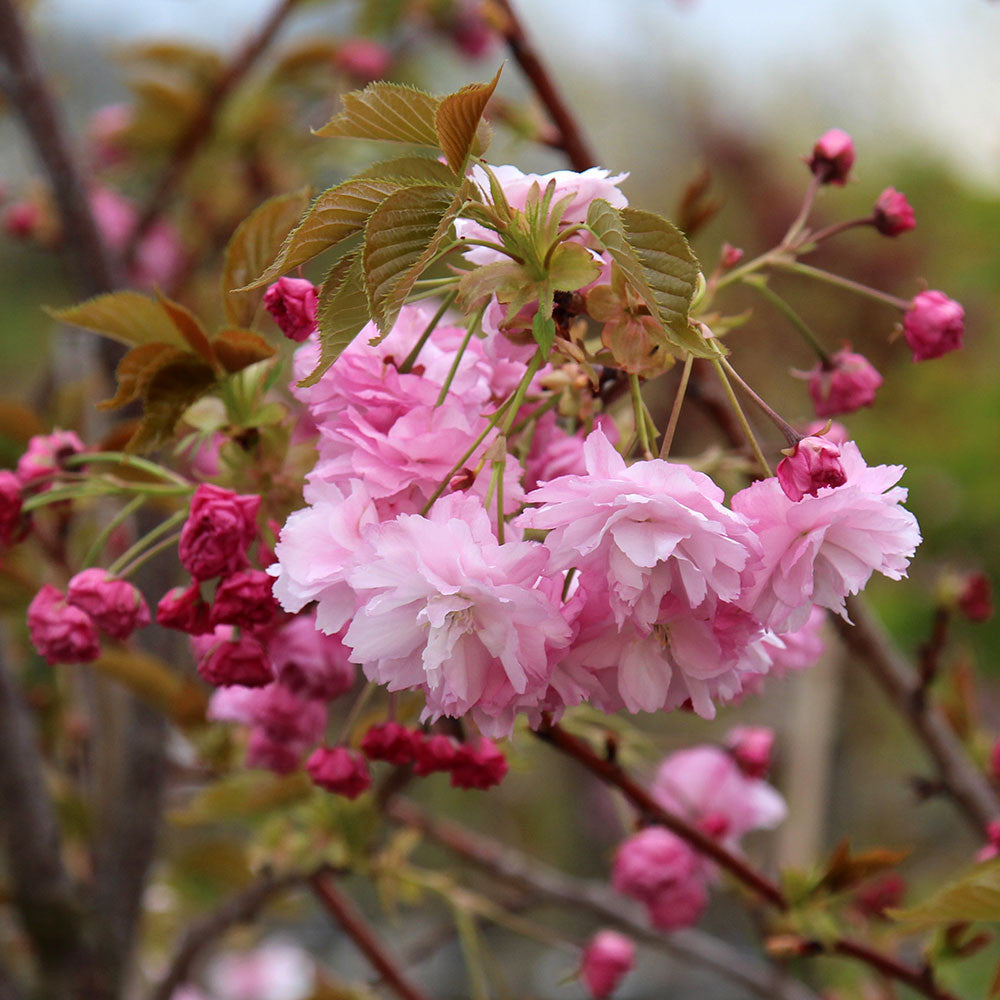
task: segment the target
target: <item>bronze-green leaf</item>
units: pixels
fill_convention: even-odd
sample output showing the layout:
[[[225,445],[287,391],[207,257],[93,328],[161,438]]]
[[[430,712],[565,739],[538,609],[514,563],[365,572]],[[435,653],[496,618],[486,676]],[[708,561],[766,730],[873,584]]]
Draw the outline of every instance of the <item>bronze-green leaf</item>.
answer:
[[[340,260],[328,274],[321,289],[317,311],[321,348],[320,360],[313,372],[298,384],[305,387],[316,383],[370,319],[367,297],[364,288],[364,280],[361,253]]]
[[[343,109],[324,126],[314,133],[319,136],[389,141],[434,146],[438,145],[435,118],[440,99],[418,89],[400,84],[376,81],[363,90],[349,93],[343,96]]]
[[[289,233],[273,262],[256,278],[238,291],[244,291],[271,282],[284,273],[363,231],[371,214],[387,196],[403,187],[399,181],[384,179],[351,179],[320,194],[299,225]]]
[[[499,81],[501,66],[491,82],[470,84],[456,92],[441,99],[434,119],[438,142],[449,165],[456,174],[463,173],[466,160],[471,150],[484,111]]]
[[[222,296],[228,321],[240,327],[248,327],[253,320],[263,294],[260,288],[241,290],[274,261],[291,231],[297,226],[308,206],[310,195],[309,188],[305,187],[293,192],[275,196],[263,202],[237,227],[226,248],[222,277]]]
[[[184,349],[188,346],[168,314],[158,302],[136,291],[119,291],[100,295],[65,309],[48,309],[49,314],[58,321],[84,328],[132,346],[153,343],[167,343]]]
[[[961,878],[941,888],[921,903],[903,910],[889,910],[888,914],[894,919],[916,928],[925,928],[972,921],[1000,921],[1000,859],[995,859],[976,866]]]
[[[219,362],[228,373],[235,373],[253,364],[271,357],[276,353],[275,348],[261,336],[253,331],[242,329],[223,329],[212,339],[212,346]]]
[[[185,354],[158,367],[154,373],[146,382],[142,390],[143,418],[127,447],[129,451],[148,451],[168,441],[171,437],[175,426],[185,410],[215,384],[216,376],[212,367],[192,354]]]
[[[456,193],[436,186],[416,185],[396,192],[385,199],[368,220],[362,257],[365,288],[368,296],[371,315],[384,335],[389,331],[415,281],[444,242],[458,211],[466,196],[465,185]]]
[[[434,157],[414,155],[400,157],[376,163],[356,175],[353,180],[369,179],[390,180],[398,182],[402,187],[420,183],[438,184],[445,187],[456,187],[457,179],[449,167]]]
[[[186,352],[172,345],[163,343],[142,344],[129,350],[118,363],[116,371],[118,386],[114,397],[98,403],[97,408],[103,410],[113,409],[126,405],[140,397],[147,382],[162,364],[184,356]]]
[[[156,296],[161,306],[170,318],[178,332],[190,349],[209,364],[214,364],[214,357],[208,337],[201,323],[193,313],[184,306],[164,296],[157,289]]]

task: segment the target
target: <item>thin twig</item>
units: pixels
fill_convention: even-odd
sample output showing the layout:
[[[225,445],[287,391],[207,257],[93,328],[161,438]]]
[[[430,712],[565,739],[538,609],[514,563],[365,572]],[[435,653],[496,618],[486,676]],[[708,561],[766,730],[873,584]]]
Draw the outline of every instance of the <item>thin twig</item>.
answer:
[[[574,170],[583,171],[598,164],[597,158],[584,137],[574,116],[569,109],[529,39],[509,0],[496,0],[505,15],[505,37],[512,55],[531,84],[536,94],[559,131],[559,138],[551,143],[565,152]]]
[[[602,923],[611,925],[685,963],[707,969],[720,977],[741,985],[765,1000],[816,1000],[816,995],[804,985],[783,975],[780,970],[748,958],[722,941],[695,930],[681,930],[666,935],[648,926],[633,904],[615,895],[604,885],[569,876],[454,822],[433,818],[408,800],[396,799],[391,802],[386,811],[390,819],[420,830],[426,837],[494,877],[541,900],[588,913]]]
[[[354,905],[334,885],[331,873],[327,871],[320,871],[309,876],[308,883],[321,904],[347,934],[376,970],[388,987],[394,991],[401,1000],[430,1000],[425,994],[406,979],[395,959],[390,956],[385,947]]]
[[[170,1000],[176,990],[190,978],[194,966],[204,953],[215,945],[223,935],[233,927],[253,921],[259,913],[275,896],[304,881],[305,876],[299,873],[280,876],[266,874],[247,888],[233,895],[214,911],[191,925],[181,939],[168,965],[166,973],[150,994],[149,1000]]]
[[[141,240],[165,211],[204,142],[211,137],[219,114],[227,98],[240,83],[274,39],[285,20],[296,4],[298,0],[280,0],[266,21],[237,53],[206,94],[200,109],[176,143],[166,167],[144,207],[123,254],[126,263],[133,261]]]
[[[974,763],[941,711],[922,697],[919,676],[913,665],[897,648],[881,624],[863,600],[856,597],[847,600],[847,612],[854,626],[835,616],[830,617],[849,651],[857,657],[860,666],[867,668],[908,724],[935,763],[941,784],[978,836],[984,836],[989,823],[1000,818],[1000,798],[985,775]]]

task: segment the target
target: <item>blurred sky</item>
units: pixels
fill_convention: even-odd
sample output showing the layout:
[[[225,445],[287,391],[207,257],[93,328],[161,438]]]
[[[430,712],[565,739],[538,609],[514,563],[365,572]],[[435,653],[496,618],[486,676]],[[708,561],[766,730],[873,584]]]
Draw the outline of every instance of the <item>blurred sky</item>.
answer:
[[[913,152],[943,159],[969,182],[1000,190],[1000,3],[981,0],[620,0],[519,0],[518,7],[560,78],[587,89],[586,124],[609,150],[628,137],[613,130],[626,88],[668,120],[673,109],[704,104],[727,124],[796,144],[835,124],[855,134],[861,154],[866,137],[883,152]],[[38,9],[39,22],[62,39],[119,41],[164,36],[197,38],[225,45],[243,36],[272,6],[273,0],[43,0]],[[610,166],[623,159],[602,149]]]

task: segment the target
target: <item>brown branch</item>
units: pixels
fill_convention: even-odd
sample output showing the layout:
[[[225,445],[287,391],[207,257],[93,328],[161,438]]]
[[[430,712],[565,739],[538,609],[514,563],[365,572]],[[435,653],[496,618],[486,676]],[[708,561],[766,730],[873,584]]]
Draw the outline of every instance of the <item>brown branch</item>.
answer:
[[[725,979],[738,984],[765,1000],[817,1000],[816,995],[804,985],[783,975],[779,969],[751,960],[724,942],[696,930],[680,930],[666,935],[648,926],[634,905],[610,892],[606,886],[569,876],[451,821],[433,818],[409,801],[397,799],[390,803],[386,815],[394,821],[418,829],[428,838],[492,876],[541,900],[590,914],[603,923],[615,926],[633,937],[686,963],[706,969]]]
[[[731,854],[722,846],[674,814],[664,809],[640,786],[625,774],[619,766],[600,757],[585,743],[562,729],[559,725],[546,721],[534,732],[538,737],[577,761],[602,781],[619,789],[646,818],[673,831],[698,851],[716,862],[764,901],[782,912],[789,910],[789,904],[780,887],[755,870],[741,858]],[[954,995],[935,984],[929,969],[909,967],[892,957],[850,939],[842,938],[833,942],[828,951],[857,959],[880,973],[906,983],[930,1000],[958,1000]]]
[[[150,994],[149,1000],[169,1000],[180,986],[189,980],[194,965],[223,935],[233,927],[253,921],[264,907],[277,895],[304,881],[305,876],[297,873],[280,876],[266,874],[250,886],[231,897],[215,910],[190,926],[181,939],[169,963],[166,973]]]
[[[866,603],[858,598],[848,598],[847,610],[853,626],[836,616],[830,617],[847,648],[872,675],[913,731],[935,763],[941,784],[979,836],[983,836],[990,821],[1000,819],[1000,799],[984,773],[976,766],[941,711],[922,696],[922,686],[916,669],[898,649]]]
[[[528,37],[509,0],[496,0],[504,15],[504,35],[512,55],[531,84],[537,96],[546,109],[553,123],[559,131],[559,137],[548,143],[564,150],[574,170],[583,171],[598,164],[597,158],[584,137],[578,123],[566,104]]]
[[[308,880],[310,886],[320,903],[353,941],[386,983],[402,1000],[430,1000],[425,994],[406,979],[394,958],[390,957],[384,946],[356,908],[336,887],[330,871],[320,871],[310,876]]]
[[[62,224],[61,247],[68,266],[83,294],[90,296],[111,290],[115,285],[113,265],[97,228],[90,208],[86,182],[73,156],[64,121],[46,84],[34,47],[22,21],[16,0],[0,0],[0,55],[3,61],[0,83],[31,139],[43,168],[47,174]]]
[[[124,252],[124,259],[127,264],[133,260],[142,239],[167,208],[204,142],[211,136],[224,103],[252,68],[256,61],[270,45],[298,0],[279,0],[269,17],[252,37],[248,39],[207,92],[199,111],[178,139],[167,164],[144,207]]]
[[[24,996],[14,981],[6,966],[0,961],[0,1000],[24,1000]]]

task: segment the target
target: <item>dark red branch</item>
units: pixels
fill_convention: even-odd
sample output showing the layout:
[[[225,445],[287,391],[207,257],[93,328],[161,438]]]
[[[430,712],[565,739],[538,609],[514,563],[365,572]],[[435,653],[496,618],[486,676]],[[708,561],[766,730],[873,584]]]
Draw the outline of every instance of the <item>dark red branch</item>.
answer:
[[[957,996],[935,984],[930,968],[926,966],[915,969],[863,943],[847,938],[841,938],[833,945],[833,951],[837,954],[856,959],[888,978],[907,985],[924,996],[936,1000],[960,1000]]]
[[[430,1000],[427,996],[405,978],[395,959],[390,956],[382,943],[352,903],[335,887],[332,876],[327,870],[310,875],[309,884],[320,903],[352,940],[389,987],[403,1000]]]
[[[546,109],[553,123],[559,131],[559,136],[546,143],[564,150],[574,170],[583,171],[598,164],[596,156],[585,139],[578,123],[566,104],[528,37],[509,0],[496,0],[505,17],[504,34],[512,55],[531,84],[537,96]]]
[[[166,210],[203,143],[211,137],[219,114],[227,98],[249,72],[257,60],[270,45],[298,0],[280,0],[268,18],[256,33],[242,47],[206,94],[200,110],[180,137],[162,174],[144,208],[124,254],[126,263],[132,260],[143,237]]]

